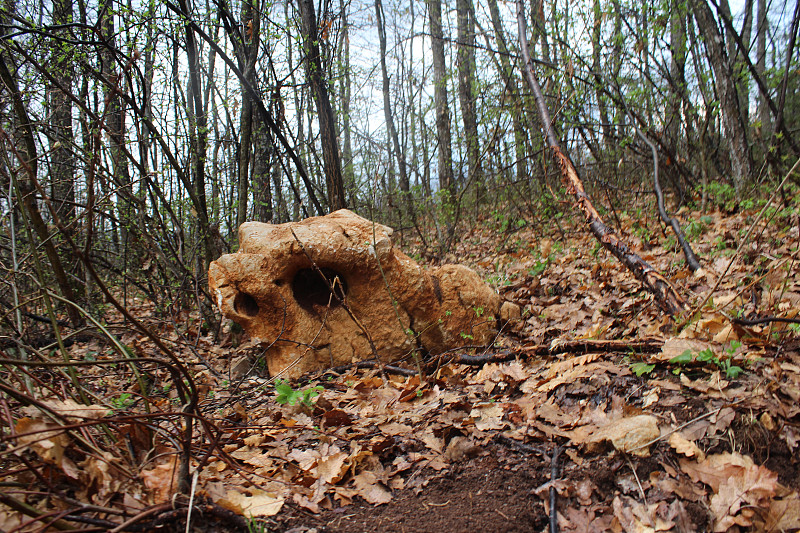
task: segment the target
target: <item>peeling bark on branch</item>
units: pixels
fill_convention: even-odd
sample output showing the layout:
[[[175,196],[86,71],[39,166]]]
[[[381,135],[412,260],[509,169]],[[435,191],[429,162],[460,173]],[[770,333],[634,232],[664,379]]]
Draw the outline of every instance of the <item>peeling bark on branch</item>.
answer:
[[[623,263],[654,297],[661,308],[670,315],[676,315],[687,308],[685,301],[665,278],[644,261],[619,238],[610,227],[605,224],[586,193],[581,180],[571,160],[561,149],[539,84],[534,73],[527,40],[527,25],[524,13],[524,5],[521,0],[517,0],[517,16],[521,48],[526,78],[536,101],[548,144],[557,160],[567,192],[574,197],[577,208],[584,214],[586,222],[592,233],[603,246]]]

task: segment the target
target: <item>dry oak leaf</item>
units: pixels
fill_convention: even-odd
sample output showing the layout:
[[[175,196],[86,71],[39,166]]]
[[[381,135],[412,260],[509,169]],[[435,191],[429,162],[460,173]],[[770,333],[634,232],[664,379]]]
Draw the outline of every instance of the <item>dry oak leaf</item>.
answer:
[[[660,436],[660,431],[655,417],[650,415],[638,415],[614,420],[609,420],[607,425],[601,427],[587,436],[584,442],[591,444],[598,443],[608,440],[619,451],[640,456],[649,456],[649,444]]]
[[[800,494],[794,492],[782,499],[775,499],[771,502],[764,526],[763,531],[783,531],[800,529]]]
[[[48,407],[54,412],[68,418],[93,419],[102,418],[112,413],[110,408],[97,405],[87,405],[81,404],[71,399],[64,400],[45,400],[41,402]],[[25,413],[34,418],[41,418],[41,412],[37,407],[30,406],[23,409]]]
[[[178,486],[178,459],[177,455],[172,455],[167,462],[151,469],[141,471],[140,476],[146,488],[150,491],[154,503],[161,503],[169,501]]]
[[[15,426],[15,432],[21,436],[16,437],[19,447],[13,450],[17,454],[26,449],[32,449],[42,460],[60,467],[63,462],[65,448],[70,444],[71,440],[59,425],[38,419],[25,417],[18,420]]]
[[[602,508],[583,506],[577,509],[571,507],[564,510],[564,514],[558,512],[558,521],[559,525],[563,531],[573,531],[581,533],[603,533],[612,530],[611,525],[614,518]]]
[[[688,439],[682,433],[678,432],[670,435],[668,442],[677,452],[688,457],[695,457],[701,461],[705,459],[705,454],[694,442]]]
[[[711,499],[711,509],[715,516],[714,531],[726,531],[734,525],[747,526],[753,525],[753,520],[771,506],[771,501],[780,487],[777,481],[777,474],[762,466],[755,465],[751,458],[737,453],[724,453],[709,456],[703,461],[680,460],[681,469],[691,477],[695,482],[700,481],[711,487],[714,493]]]
[[[263,516],[275,516],[281,509],[284,502],[284,498],[256,489],[249,489],[250,494],[245,494],[233,489],[227,491],[224,497],[216,501],[218,505],[229,510],[245,516],[249,518]]]
[[[475,426],[479,431],[498,430],[509,426],[509,423],[502,421],[504,410],[501,404],[495,403],[485,403],[481,404],[476,404],[471,411],[469,415],[475,422]]]
[[[612,503],[614,514],[619,521],[624,531],[631,533],[654,533],[660,531],[671,531],[674,525],[672,521],[663,519],[658,512],[658,503],[645,505],[627,496],[616,496]]]
[[[711,347],[708,343],[697,340],[675,337],[671,337],[665,341],[660,353],[653,356],[654,361],[667,362],[676,357],[682,355],[687,349],[693,353],[698,353]]]
[[[754,465],[748,468],[741,469],[737,475],[732,476],[720,485],[719,492],[712,497],[710,507],[716,518],[714,532],[724,532],[734,525],[747,526],[753,525],[753,518],[759,508],[764,509],[769,507],[770,503],[778,488],[777,474],[762,466]]]
[[[100,452],[103,457],[89,456],[81,465],[81,472],[82,478],[87,489],[91,488],[94,492],[92,499],[98,503],[108,502],[113,494],[119,491],[123,478],[120,472],[113,466],[118,460],[112,453],[106,452]]]
[[[392,497],[390,492],[379,482],[378,477],[374,472],[368,471],[364,471],[353,477],[354,484],[358,494],[368,502],[372,504],[384,504],[390,502]]]

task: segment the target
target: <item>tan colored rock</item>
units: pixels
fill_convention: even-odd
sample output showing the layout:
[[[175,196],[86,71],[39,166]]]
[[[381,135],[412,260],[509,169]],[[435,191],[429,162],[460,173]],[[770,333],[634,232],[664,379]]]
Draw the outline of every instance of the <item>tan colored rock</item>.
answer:
[[[521,309],[519,305],[515,303],[507,301],[503,301],[500,310],[500,319],[503,323],[510,322],[514,322],[520,320],[522,315]]]
[[[347,210],[341,210],[323,217],[314,217],[299,222],[275,225],[255,222],[244,223],[239,230],[239,253],[224,255],[210,265],[209,284],[220,310],[267,346],[266,357],[270,374],[294,377],[305,372],[372,358],[374,348],[383,363],[407,357],[417,348],[435,354],[464,345],[484,345],[493,341],[501,305],[499,296],[470,269],[459,265],[447,265],[427,271],[391,244],[392,228],[368,221]]]

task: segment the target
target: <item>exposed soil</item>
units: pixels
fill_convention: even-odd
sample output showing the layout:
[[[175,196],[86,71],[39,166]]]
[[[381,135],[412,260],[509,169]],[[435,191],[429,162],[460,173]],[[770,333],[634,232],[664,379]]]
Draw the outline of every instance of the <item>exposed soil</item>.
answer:
[[[302,532],[314,527],[319,531],[342,533],[373,532],[490,532],[509,533],[539,531],[547,526],[549,518],[541,499],[533,491],[548,481],[550,470],[549,459],[527,451],[516,452],[505,447],[495,445],[486,450],[481,456],[458,463],[445,473],[431,478],[420,492],[409,490],[402,491],[388,504],[375,507],[362,501],[347,507],[326,511],[316,516],[291,511],[271,524],[275,529]]]

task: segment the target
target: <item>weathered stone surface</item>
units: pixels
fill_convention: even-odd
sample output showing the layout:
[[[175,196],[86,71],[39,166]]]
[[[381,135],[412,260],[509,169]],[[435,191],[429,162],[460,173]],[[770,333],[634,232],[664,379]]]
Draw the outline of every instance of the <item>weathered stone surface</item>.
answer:
[[[209,268],[209,284],[222,313],[241,325],[250,335],[268,346],[266,357],[270,374],[292,377],[308,371],[373,358],[373,348],[384,363],[407,357],[418,348],[434,354],[465,345],[488,344],[494,339],[500,308],[500,297],[470,269],[459,265],[447,265],[427,271],[393,246],[391,241],[392,229],[369,221],[347,210],[341,210],[328,215],[280,225],[251,222],[243,224],[239,231],[240,250],[236,253],[222,256]]]

